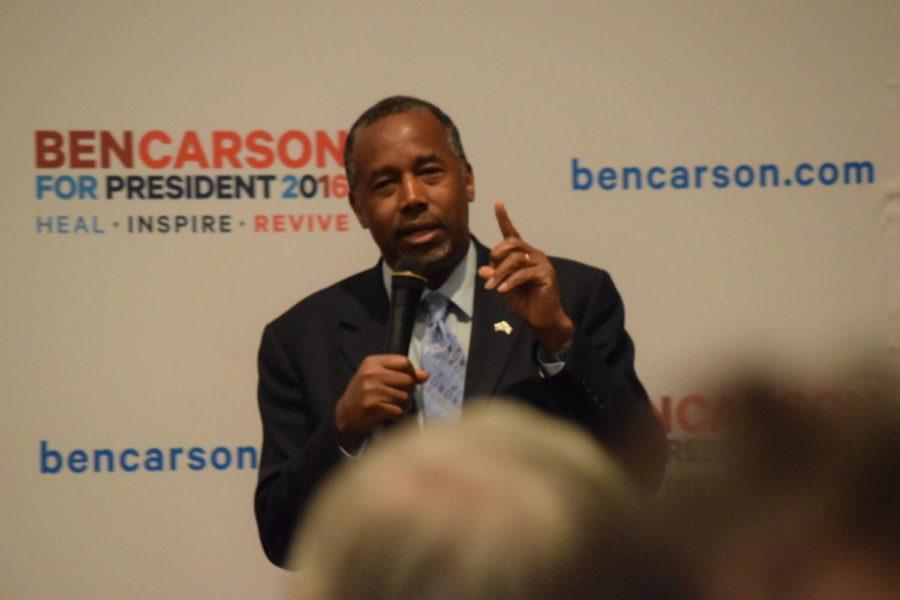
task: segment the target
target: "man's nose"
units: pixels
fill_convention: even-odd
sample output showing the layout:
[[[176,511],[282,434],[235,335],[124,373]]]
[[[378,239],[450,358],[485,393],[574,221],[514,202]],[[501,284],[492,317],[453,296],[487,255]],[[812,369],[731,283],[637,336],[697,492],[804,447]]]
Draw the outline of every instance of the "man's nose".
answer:
[[[423,184],[414,174],[407,174],[403,176],[401,188],[402,188],[402,201],[405,206],[413,206],[426,203],[426,196]]]

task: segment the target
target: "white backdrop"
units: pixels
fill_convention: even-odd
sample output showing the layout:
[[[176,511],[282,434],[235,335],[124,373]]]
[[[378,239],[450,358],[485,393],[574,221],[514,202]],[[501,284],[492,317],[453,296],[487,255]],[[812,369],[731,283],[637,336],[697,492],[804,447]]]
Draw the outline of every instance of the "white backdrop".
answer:
[[[204,167],[150,169],[144,164],[76,167],[67,136],[74,130],[140,136],[159,129],[176,140],[194,130],[208,152],[213,131],[339,134],[368,104],[401,92],[435,101],[457,121],[477,178],[472,230],[487,244],[498,240],[491,204],[503,199],[523,236],[548,251],[609,269],[626,300],[628,328],[636,342],[638,370],[656,404],[698,426],[697,397],[724,368],[747,358],[799,373],[797,391],[810,397],[847,392],[810,384],[860,353],[900,364],[900,5],[890,0],[851,2],[676,3],[624,2],[484,3],[438,7],[402,2],[6,2],[0,4],[2,259],[3,374],[1,595],[8,598],[279,598],[282,574],[265,561],[257,541],[251,507],[255,470],[236,467],[238,448],[258,446],[260,433],[255,401],[255,356],[262,326],[307,293],[374,263],[374,246],[340,198],[282,199],[285,176],[336,177],[341,166]],[[105,199],[106,176],[275,175],[271,198],[195,201]],[[573,190],[572,159],[590,170],[661,167],[667,171],[665,188]],[[229,214],[234,224],[232,233],[127,233],[128,216]],[[256,215],[350,215],[348,231],[254,232]],[[38,182],[80,174],[97,178],[98,200],[38,198]],[[69,152],[60,168],[38,168],[35,131],[61,132]],[[772,164],[781,170],[782,186],[736,183],[738,166]],[[677,166],[708,166],[705,183],[678,190],[671,174]],[[93,449],[110,449],[117,458],[129,447],[135,452],[111,472],[93,468]],[[871,165],[870,177],[825,183],[847,163]],[[93,132],[78,157],[100,161],[99,134]],[[720,164],[731,170],[730,185],[715,188],[711,173]],[[70,231],[81,216],[88,232],[59,233],[60,215],[67,215]],[[801,186],[796,167],[807,162],[811,185]],[[204,455],[204,466],[188,461],[193,447]],[[158,447],[165,460],[145,463]],[[157,157],[168,147],[158,142],[150,147]],[[685,432],[673,417],[673,438]],[[183,448],[172,469],[172,448]]]

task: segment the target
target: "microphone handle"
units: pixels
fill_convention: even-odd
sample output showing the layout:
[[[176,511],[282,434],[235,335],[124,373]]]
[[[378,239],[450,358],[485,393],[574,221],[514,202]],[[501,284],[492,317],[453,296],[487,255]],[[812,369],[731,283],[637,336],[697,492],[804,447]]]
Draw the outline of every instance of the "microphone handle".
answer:
[[[421,293],[421,286],[394,285],[392,291],[392,300],[390,306],[388,325],[388,333],[385,353],[407,355],[414,325],[416,311]]]

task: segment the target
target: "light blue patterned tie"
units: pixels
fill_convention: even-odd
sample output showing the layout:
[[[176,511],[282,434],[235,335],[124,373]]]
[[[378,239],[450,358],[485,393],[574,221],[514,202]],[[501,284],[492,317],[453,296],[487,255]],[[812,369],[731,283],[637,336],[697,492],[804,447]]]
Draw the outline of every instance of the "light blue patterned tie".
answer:
[[[449,299],[441,294],[434,292],[424,298],[422,304],[427,314],[428,322],[422,345],[421,358],[421,368],[429,372],[429,377],[424,386],[424,417],[426,423],[458,420],[461,412],[465,379],[466,357],[457,338],[446,326],[445,319],[448,311]]]

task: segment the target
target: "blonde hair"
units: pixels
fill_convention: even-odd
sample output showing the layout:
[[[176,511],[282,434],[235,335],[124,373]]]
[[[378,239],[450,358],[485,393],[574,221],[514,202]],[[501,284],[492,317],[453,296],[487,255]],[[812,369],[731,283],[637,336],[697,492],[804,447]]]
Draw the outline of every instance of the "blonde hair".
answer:
[[[397,599],[436,600],[466,598],[596,598],[598,589],[608,589],[618,566],[624,553],[622,543],[633,523],[634,498],[618,466],[585,434],[574,427],[512,403],[492,401],[473,404],[460,424],[421,430],[407,426],[338,473],[317,498],[297,538],[295,566],[300,569],[296,597],[311,600],[380,600]]]

